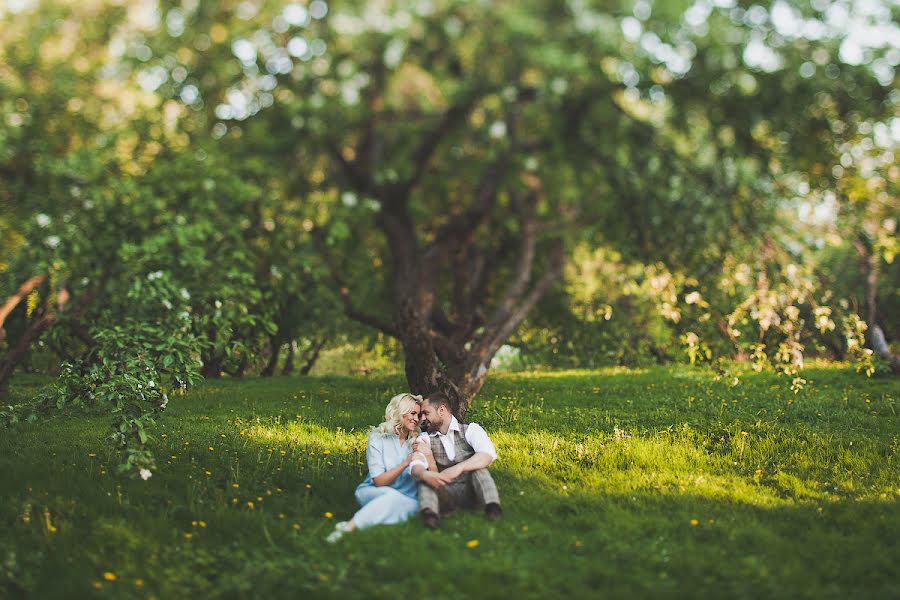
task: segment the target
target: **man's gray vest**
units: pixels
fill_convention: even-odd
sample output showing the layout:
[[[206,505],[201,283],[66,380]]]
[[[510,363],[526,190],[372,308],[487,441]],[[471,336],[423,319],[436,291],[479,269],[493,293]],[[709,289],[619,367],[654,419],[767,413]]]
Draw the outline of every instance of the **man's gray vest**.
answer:
[[[471,457],[475,452],[471,445],[466,441],[465,436],[468,424],[460,424],[460,431],[447,432],[454,437],[455,445],[455,459],[451,460],[448,456],[440,439],[440,435],[429,436],[430,438],[431,449],[439,472],[449,467],[464,461]]]

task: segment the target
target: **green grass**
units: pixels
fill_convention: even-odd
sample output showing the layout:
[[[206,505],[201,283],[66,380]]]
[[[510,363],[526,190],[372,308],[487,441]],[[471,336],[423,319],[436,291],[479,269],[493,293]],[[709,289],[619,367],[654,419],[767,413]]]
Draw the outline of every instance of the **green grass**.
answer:
[[[490,525],[478,514],[454,515],[439,532],[424,531],[418,521],[357,532],[332,547],[322,541],[337,519],[347,519],[356,508],[352,491],[364,475],[365,427],[378,422],[388,397],[404,388],[401,378],[285,378],[209,382],[171,403],[154,442],[161,468],[148,482],[114,477],[115,458],[101,438],[109,422],[103,417],[65,416],[0,432],[0,597],[214,598],[353,597],[395,598],[411,594],[432,598],[650,597],[789,598],[900,597],[900,396],[896,378],[868,379],[835,367],[807,370],[810,386],[795,396],[783,378],[747,373],[734,389],[703,371],[679,367],[644,370],[578,371],[492,376],[469,415],[491,433],[501,458],[492,468],[504,503],[505,519]],[[12,390],[13,403],[28,398],[43,380],[23,377]]]

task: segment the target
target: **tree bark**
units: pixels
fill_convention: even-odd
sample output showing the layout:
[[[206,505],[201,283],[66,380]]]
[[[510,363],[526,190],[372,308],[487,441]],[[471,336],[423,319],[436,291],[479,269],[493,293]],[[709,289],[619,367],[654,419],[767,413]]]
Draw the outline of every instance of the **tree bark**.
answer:
[[[304,363],[300,370],[300,375],[307,376],[317,361],[324,346],[327,343],[328,337],[327,335],[322,337],[319,341],[314,343],[308,355],[304,352]]]
[[[5,391],[15,369],[24,359],[30,350],[31,346],[56,319],[58,313],[51,311],[44,314],[30,325],[14,347],[10,350],[0,363],[0,391]]]
[[[862,239],[857,239],[854,243],[866,281],[866,321],[869,328],[868,340],[875,354],[889,363],[893,373],[900,373],[900,357],[892,352],[882,329],[877,323],[877,288],[880,271],[880,256],[871,250]]]
[[[291,375],[294,370],[294,361],[297,350],[297,345],[296,340],[291,340],[288,347],[288,354],[285,361],[281,374],[283,376]]]
[[[261,372],[260,375],[264,377],[270,377],[273,375],[279,359],[283,343],[280,337],[276,335],[270,338],[270,355],[267,364]]]
[[[0,361],[0,391],[6,390],[9,382],[16,368],[28,354],[32,346],[40,337],[58,318],[61,313],[67,310],[72,296],[66,286],[62,286],[56,296],[56,308],[47,307],[44,313],[28,327],[20,340]],[[75,303],[70,312],[71,318],[81,318],[104,290],[112,274],[112,268],[107,268],[101,274],[94,289],[86,293]]]

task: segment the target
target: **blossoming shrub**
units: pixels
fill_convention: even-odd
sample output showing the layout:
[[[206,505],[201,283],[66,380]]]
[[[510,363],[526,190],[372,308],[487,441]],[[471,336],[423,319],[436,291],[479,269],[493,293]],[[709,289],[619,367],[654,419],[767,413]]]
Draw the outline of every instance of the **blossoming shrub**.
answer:
[[[64,363],[59,378],[40,393],[38,410],[45,412],[70,405],[86,409],[99,409],[112,414],[110,441],[125,453],[119,471],[140,474],[145,480],[155,466],[153,456],[146,445],[149,439],[148,429],[168,404],[170,393],[181,393],[199,379],[199,357],[203,342],[192,333],[188,307],[181,306],[179,311],[161,310],[157,307],[173,306],[179,297],[167,277],[152,275],[148,285],[135,285],[128,297],[134,304],[136,316],[143,313],[144,319],[130,318],[121,323],[112,318],[90,330],[96,345],[88,353],[71,362]]]

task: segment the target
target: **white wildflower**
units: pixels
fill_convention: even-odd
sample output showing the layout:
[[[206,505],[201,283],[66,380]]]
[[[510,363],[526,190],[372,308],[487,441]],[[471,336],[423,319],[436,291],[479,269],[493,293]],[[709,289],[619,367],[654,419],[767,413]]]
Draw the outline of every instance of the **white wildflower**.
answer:
[[[496,121],[490,126],[489,133],[490,137],[496,139],[500,139],[506,136],[507,131],[507,127],[504,121]]]
[[[145,480],[149,479],[152,475],[152,472],[148,469],[144,468],[142,469],[141,469],[139,473],[141,478]]]

